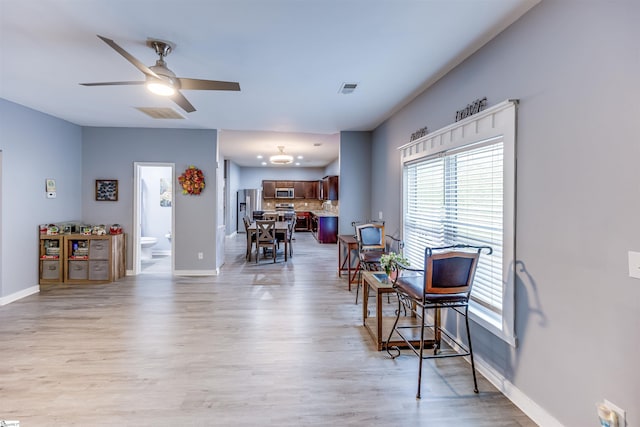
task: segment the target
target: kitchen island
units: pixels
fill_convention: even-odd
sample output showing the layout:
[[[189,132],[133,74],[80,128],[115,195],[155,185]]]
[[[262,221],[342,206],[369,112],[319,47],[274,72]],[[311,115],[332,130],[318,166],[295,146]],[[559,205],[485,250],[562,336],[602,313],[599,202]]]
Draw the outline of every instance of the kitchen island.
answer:
[[[311,223],[311,229],[316,240],[320,243],[337,243],[338,221],[338,215],[335,213],[327,211],[313,211],[310,213]]]

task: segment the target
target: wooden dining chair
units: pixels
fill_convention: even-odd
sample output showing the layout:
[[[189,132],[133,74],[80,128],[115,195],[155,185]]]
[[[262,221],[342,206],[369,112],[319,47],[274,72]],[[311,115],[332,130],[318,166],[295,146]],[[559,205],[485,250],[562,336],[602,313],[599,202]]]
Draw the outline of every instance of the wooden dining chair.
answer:
[[[289,251],[289,257],[293,257],[293,246],[292,244],[294,239],[294,235],[296,224],[297,221],[295,216],[288,221],[288,223],[287,242]]]
[[[273,262],[276,263],[277,247],[277,240],[275,234],[275,221],[260,220],[256,222],[256,263],[258,263],[259,256],[261,248],[266,257],[266,249],[270,249],[272,254]]]
[[[245,230],[247,242],[247,246],[245,258],[247,261],[251,261],[251,254],[253,250],[253,246],[256,241],[256,232],[249,228],[251,224],[251,220],[248,216],[244,216],[243,219]]]
[[[274,221],[278,221],[279,215],[280,214],[274,213],[264,213],[263,215],[263,219],[265,220]]]

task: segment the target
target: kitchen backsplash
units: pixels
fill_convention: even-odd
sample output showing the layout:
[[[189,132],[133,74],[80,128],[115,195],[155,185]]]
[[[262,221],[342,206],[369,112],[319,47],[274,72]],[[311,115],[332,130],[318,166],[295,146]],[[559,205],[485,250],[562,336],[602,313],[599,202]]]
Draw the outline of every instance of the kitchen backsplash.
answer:
[[[338,214],[339,212],[339,201],[331,201],[311,200],[307,199],[303,200],[279,199],[270,199],[266,200],[263,200],[263,210],[274,210],[277,203],[293,203],[295,211],[320,211],[324,210]]]

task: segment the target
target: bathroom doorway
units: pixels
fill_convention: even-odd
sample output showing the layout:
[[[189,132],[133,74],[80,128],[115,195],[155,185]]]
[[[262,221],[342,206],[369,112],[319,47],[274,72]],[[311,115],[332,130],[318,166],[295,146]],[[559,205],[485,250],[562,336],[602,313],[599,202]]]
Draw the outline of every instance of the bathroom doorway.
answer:
[[[134,233],[132,241],[134,246],[134,274],[163,274],[172,275],[174,268],[173,246],[174,215],[174,163],[134,162],[135,192],[134,196],[135,210]]]

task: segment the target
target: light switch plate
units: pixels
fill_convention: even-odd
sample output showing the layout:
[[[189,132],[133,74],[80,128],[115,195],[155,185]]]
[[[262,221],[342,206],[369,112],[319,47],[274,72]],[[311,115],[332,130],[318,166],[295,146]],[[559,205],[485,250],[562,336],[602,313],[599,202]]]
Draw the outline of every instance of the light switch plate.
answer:
[[[56,198],[56,193],[55,191],[51,191],[46,193],[47,198]]]
[[[640,279],[640,252],[628,251],[629,269],[629,276]]]

